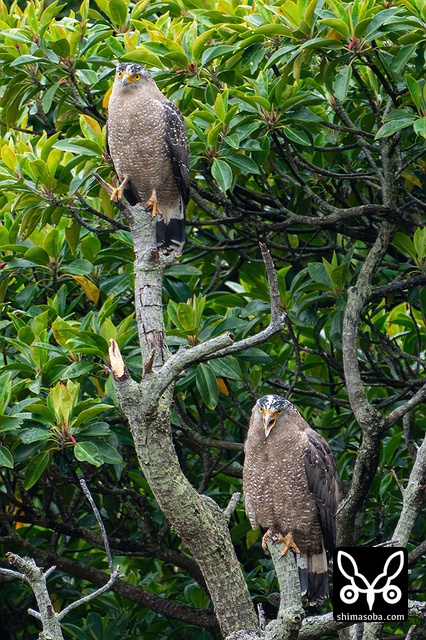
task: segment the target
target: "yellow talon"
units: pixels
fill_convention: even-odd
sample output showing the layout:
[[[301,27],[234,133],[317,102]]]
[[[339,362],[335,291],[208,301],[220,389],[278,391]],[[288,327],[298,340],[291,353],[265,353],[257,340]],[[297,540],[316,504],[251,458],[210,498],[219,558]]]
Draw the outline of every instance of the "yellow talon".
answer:
[[[122,199],[125,186],[129,180],[129,176],[127,175],[126,175],[121,183],[117,188],[113,188],[110,196],[110,200],[113,202],[117,203]]]
[[[274,534],[269,528],[262,538],[262,547],[267,550],[267,543],[269,540],[274,544],[282,542],[284,543],[284,548],[280,555],[284,556],[287,552],[290,547],[294,552],[299,554],[301,553],[298,547],[294,541],[292,533],[290,533],[285,536],[278,534]]]
[[[284,556],[287,552],[290,547],[294,552],[299,554],[301,553],[298,547],[294,541],[293,538],[292,533],[290,533],[285,536],[284,537],[280,535],[278,537],[276,541],[277,542],[284,542],[284,548],[280,555]]]
[[[270,541],[274,542],[274,535],[270,529],[268,529],[262,538],[262,547],[265,549],[267,549],[267,544],[268,540],[272,540]]]
[[[151,207],[151,211],[152,217],[154,217],[158,214],[161,215],[161,211],[158,206],[158,203],[155,189],[153,189],[152,192],[151,196],[147,202],[146,203],[146,207]]]

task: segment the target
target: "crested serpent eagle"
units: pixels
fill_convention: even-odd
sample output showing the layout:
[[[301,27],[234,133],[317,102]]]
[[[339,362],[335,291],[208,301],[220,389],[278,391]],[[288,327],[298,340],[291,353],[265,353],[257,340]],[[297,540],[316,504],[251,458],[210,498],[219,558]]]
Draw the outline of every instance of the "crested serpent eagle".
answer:
[[[296,553],[302,596],[311,603],[319,602],[328,596],[327,557],[331,555],[335,545],[336,533],[335,518],[339,496],[336,466],[333,455],[326,441],[310,427],[292,403],[278,395],[266,395],[257,401],[252,412],[245,448],[245,459],[243,473],[243,483],[246,511],[252,527],[267,530],[261,542],[265,548],[267,540],[284,543],[283,556],[290,547]]]
[[[185,210],[189,197],[189,147],[184,118],[177,106],[164,96],[147,70],[142,65],[131,63],[119,63],[108,106],[107,137],[108,151],[120,183],[110,198],[117,203],[124,195],[131,205],[138,203],[151,208],[152,215],[157,217],[156,233],[158,246],[175,250],[180,255],[185,241]]]

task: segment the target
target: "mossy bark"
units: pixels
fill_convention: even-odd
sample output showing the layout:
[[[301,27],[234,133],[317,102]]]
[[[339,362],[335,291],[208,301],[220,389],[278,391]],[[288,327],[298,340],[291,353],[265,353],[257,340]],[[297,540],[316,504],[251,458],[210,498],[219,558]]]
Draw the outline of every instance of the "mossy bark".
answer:
[[[115,389],[123,410],[129,421],[139,463],[159,505],[173,527],[190,550],[200,567],[212,600],[219,625],[224,637],[239,629],[258,629],[259,625],[245,580],[229,535],[227,517],[214,501],[197,493],[181,470],[172,439],[171,416],[173,397],[173,383],[164,388],[164,373],[161,368],[171,357],[165,341],[162,300],[162,281],[165,268],[171,263],[172,257],[159,253],[155,245],[155,228],[150,219],[150,215],[140,206],[132,207],[129,217],[135,248],[135,305],[144,371],[144,377],[140,384],[135,383],[127,374],[115,382]]]

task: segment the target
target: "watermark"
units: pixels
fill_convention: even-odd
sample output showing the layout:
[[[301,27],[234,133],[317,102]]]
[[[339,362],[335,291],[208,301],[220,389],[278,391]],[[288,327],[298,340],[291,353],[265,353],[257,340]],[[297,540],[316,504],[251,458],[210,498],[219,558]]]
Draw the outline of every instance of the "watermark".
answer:
[[[408,555],[406,549],[393,547],[348,547],[336,549],[334,553],[333,574],[333,615],[335,620],[344,621],[374,622],[397,621],[404,621],[408,616]]]

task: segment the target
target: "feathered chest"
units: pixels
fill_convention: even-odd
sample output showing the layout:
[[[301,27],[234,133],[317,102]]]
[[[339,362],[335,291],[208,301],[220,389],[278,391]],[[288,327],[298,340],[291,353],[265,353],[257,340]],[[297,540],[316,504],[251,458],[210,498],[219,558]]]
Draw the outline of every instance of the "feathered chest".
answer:
[[[135,139],[145,138],[150,139],[164,137],[165,123],[163,109],[163,102],[143,95],[126,97],[124,93],[116,95],[113,93],[110,101],[108,113],[108,131],[109,139],[114,141],[124,136],[128,143]]]

